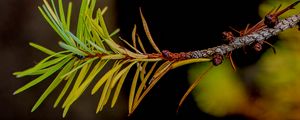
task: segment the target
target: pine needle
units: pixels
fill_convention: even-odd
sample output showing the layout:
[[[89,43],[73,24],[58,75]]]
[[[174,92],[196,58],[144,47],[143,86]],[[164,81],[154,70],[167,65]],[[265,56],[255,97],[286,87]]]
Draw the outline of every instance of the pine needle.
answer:
[[[51,68],[48,72],[33,80],[22,87],[18,89],[13,93],[14,95],[24,91],[25,90],[39,83],[54,73],[58,70],[65,64],[70,60],[70,58],[66,58],[66,59],[57,64],[52,67]]]
[[[129,96],[129,105],[128,103],[129,107],[128,106],[129,110],[129,113],[132,113],[132,109],[133,101],[135,94],[136,85],[137,83],[140,70],[138,69],[140,66],[140,64],[138,64],[134,77],[132,83]]]
[[[142,21],[144,29],[144,30],[149,41],[154,49],[159,53],[161,53],[159,49],[155,43],[152,37],[149,29],[146,21],[142,13],[141,7],[140,10],[139,8],[140,14]]]
[[[156,74],[156,75],[152,77],[151,81],[152,81],[151,83],[142,94],[139,98],[138,96],[139,99],[135,102],[134,103],[132,110],[133,111],[135,110],[140,103],[141,101],[148,93],[160,79],[160,78],[166,74],[171,68],[171,66],[168,66],[168,67],[163,70],[165,71],[161,71],[160,74]],[[136,96],[137,98],[137,95]]]
[[[60,77],[71,69],[75,61],[75,59],[71,60],[73,61],[68,62],[68,64],[64,67],[53,81],[41,96],[35,104],[32,109],[31,112],[35,111],[38,107],[45,99],[60,83],[63,79],[61,78]]]
[[[205,70],[204,73],[201,74],[194,82],[189,88],[181,99],[178,106],[177,111],[177,113],[179,109],[183,102],[193,89],[199,84],[200,80],[202,80],[205,74],[206,75],[208,73],[211,68],[213,68],[213,65],[211,65],[208,67],[209,68]]]
[[[71,75],[64,87],[56,100],[53,106],[55,109],[59,103],[67,91],[71,84],[74,79],[77,72],[75,72],[72,74]]]
[[[116,81],[117,78],[118,80],[118,75],[120,74],[122,75],[120,79],[119,78],[119,82],[117,86],[112,100],[111,107],[112,108],[115,104],[116,102],[122,87],[125,79],[128,73],[134,64],[136,64],[136,62],[134,62],[132,63],[125,68],[121,71],[119,73],[113,80],[112,83],[113,81],[112,86],[111,84],[112,88],[111,86],[112,89],[114,85],[115,84],[114,81]],[[122,74],[122,73],[124,70],[125,72]]]
[[[55,53],[55,52],[44,47],[40,45],[30,42],[29,45],[45,53],[49,55],[54,55]],[[60,54],[56,55],[59,56],[59,55]]]

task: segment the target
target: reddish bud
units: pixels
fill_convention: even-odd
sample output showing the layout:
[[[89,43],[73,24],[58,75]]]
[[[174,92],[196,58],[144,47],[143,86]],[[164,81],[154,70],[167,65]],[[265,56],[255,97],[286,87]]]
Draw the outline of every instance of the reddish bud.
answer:
[[[262,50],[262,44],[260,43],[255,43],[253,47],[255,51],[259,52],[260,51]]]
[[[223,60],[223,56],[219,54],[214,54],[213,57],[213,61],[212,59],[213,65],[215,65],[216,66],[221,64]]]

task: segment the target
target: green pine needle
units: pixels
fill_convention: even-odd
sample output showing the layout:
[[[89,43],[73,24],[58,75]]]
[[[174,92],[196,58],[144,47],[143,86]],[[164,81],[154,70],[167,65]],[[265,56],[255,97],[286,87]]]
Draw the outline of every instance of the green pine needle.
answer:
[[[57,76],[45,91],[38,100],[33,107],[31,111],[32,112],[36,110],[37,108],[45,99],[60,83],[63,79],[60,77],[63,75],[70,70],[71,70],[75,61],[75,59],[72,60],[61,70]]]
[[[63,67],[63,65],[67,63],[71,58],[66,58],[66,59],[60,62],[56,65],[53,66],[53,68],[52,66],[48,72],[33,80],[22,87],[18,89],[13,93],[14,95],[24,91],[25,90],[39,83],[54,73],[62,67]]]
[[[55,54],[55,52],[44,47],[40,45],[30,42],[29,45],[30,43],[30,47],[31,46],[49,55],[51,55]]]

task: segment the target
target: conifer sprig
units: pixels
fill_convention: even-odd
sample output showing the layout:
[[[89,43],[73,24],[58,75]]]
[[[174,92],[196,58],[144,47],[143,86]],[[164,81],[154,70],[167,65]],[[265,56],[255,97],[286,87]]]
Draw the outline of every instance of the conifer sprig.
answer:
[[[112,36],[116,35],[119,29],[112,32],[108,30],[103,16],[107,8],[95,10],[96,0],[82,0],[78,20],[76,34],[70,30],[71,25],[72,3],[69,3],[66,14],[62,0],[48,2],[47,0],[44,0],[44,3],[39,9],[44,18],[57,34],[61,37],[62,41],[58,42],[59,46],[65,50],[57,52],[48,49],[40,45],[34,43],[30,43],[31,46],[49,55],[33,67],[23,71],[13,73],[16,77],[33,76],[37,76],[37,78],[26,84],[14,92],[14,94],[20,93],[32,87],[45,80],[49,77],[55,74],[56,76],[48,87],[36,102],[31,111],[35,111],[58,85],[64,85],[53,106],[57,107],[60,103],[63,109],[63,117],[65,117],[72,104],[85,92],[88,87],[92,87],[91,95],[100,93],[99,103],[96,109],[96,113],[102,110],[111,98],[111,107],[114,107],[124,83],[125,79],[131,81],[131,85],[129,98],[128,109],[130,114],[135,110],[146,95],[163,76],[169,71],[183,65],[200,62],[208,62],[212,61],[214,65],[221,64],[224,55],[244,46],[248,46],[256,42],[261,42],[273,36],[286,29],[299,25],[300,15],[295,15],[282,20],[277,20],[277,18],[270,17],[271,20],[275,21],[274,26],[268,26],[267,22],[261,23],[264,27],[250,32],[245,35],[237,37],[233,37],[230,43],[203,50],[188,52],[173,53],[167,50],[160,50],[153,39],[146,21],[140,8],[140,15],[144,31],[152,48],[157,53],[148,53],[149,50],[144,47],[145,40],[142,40],[137,33],[137,28],[135,24],[132,31],[132,43],[122,39],[127,47],[120,45],[113,40]],[[199,83],[199,78],[189,89],[180,102],[181,104],[194,87]],[[135,71],[133,78],[126,78],[130,70]],[[96,76],[104,72],[106,73],[98,79]],[[105,65],[109,67],[109,70],[104,70]],[[90,84],[96,80],[96,84]]]
[[[30,76],[33,75],[38,77],[15,91],[14,94],[20,93],[36,85],[55,73],[57,73],[56,77],[36,102],[31,111],[35,111],[58,85],[65,85],[54,104],[55,108],[62,102],[63,113],[63,117],[65,117],[70,107],[85,91],[87,87],[93,87],[91,94],[101,93],[98,106],[96,109],[96,113],[102,110],[111,96],[113,96],[110,107],[114,107],[119,95],[125,80],[132,80],[126,77],[129,71],[135,69],[135,75],[132,82],[129,99],[129,113],[132,113],[144,97],[163,75],[168,71],[182,65],[191,63],[208,61],[211,59],[205,58],[201,58],[185,60],[168,60],[163,57],[159,49],[152,38],[146,21],[141,11],[140,12],[142,23],[149,42],[158,53],[148,53],[143,46],[144,41],[140,39],[136,32],[136,26],[132,33],[132,44],[124,40],[132,51],[116,43],[111,37],[119,31],[118,29],[113,32],[109,32],[103,17],[106,9],[102,10],[100,8],[94,11],[96,0],[82,0],[78,21],[76,34],[70,31],[72,8],[72,2],[69,3],[66,16],[63,7],[62,0],[58,0],[58,9],[54,0],[49,3],[47,0],[44,0],[44,5],[40,6],[39,9],[44,18],[53,29],[63,40],[58,42],[58,45],[65,50],[59,52],[55,52],[35,43],[30,43],[31,46],[49,55],[33,67],[23,71],[13,73],[18,77]],[[101,78],[96,78],[96,75],[103,71],[103,68],[109,64],[107,63],[112,61],[113,65]],[[95,85],[91,85],[92,81],[97,81]],[[65,95],[66,99],[62,101]],[[95,12],[95,17],[92,16]],[[104,89],[100,90],[101,86]],[[67,93],[68,89],[71,92]]]

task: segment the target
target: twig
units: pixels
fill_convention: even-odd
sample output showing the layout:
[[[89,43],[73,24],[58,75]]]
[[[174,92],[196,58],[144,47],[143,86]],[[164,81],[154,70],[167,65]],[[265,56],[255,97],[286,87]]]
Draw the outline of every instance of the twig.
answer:
[[[298,23],[299,25],[300,17],[300,12],[299,14],[280,20],[279,21],[277,25],[276,25],[272,28],[265,28],[261,30],[257,31],[241,37],[237,37],[233,38],[233,41],[228,44],[225,44],[218,46],[202,50],[200,50],[189,52],[186,57],[189,59],[190,58],[211,58],[216,54],[225,55],[225,54],[240,48],[244,46],[248,46],[255,42],[260,42],[268,39],[273,36],[274,36],[283,31],[289,28],[291,28],[297,26]]]

